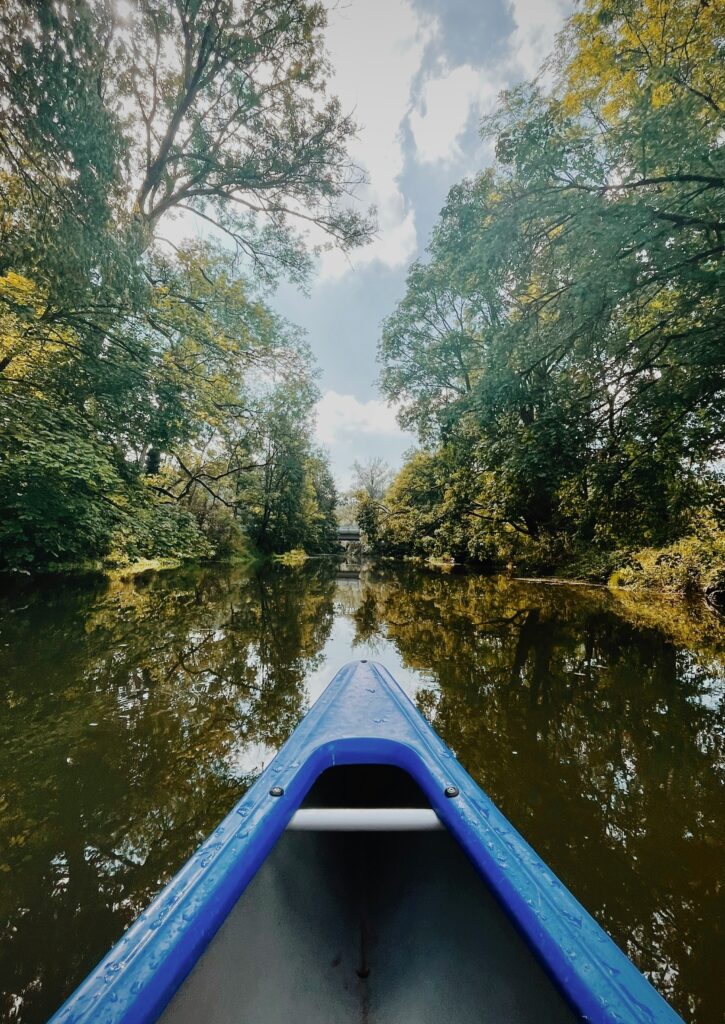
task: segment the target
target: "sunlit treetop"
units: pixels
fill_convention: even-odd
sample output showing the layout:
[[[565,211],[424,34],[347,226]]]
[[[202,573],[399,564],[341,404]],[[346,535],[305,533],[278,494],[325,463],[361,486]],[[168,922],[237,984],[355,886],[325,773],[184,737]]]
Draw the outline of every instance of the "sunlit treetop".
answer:
[[[0,13],[0,94],[0,160],[48,208],[70,209],[74,219],[97,229],[111,222],[136,230],[136,247],[144,249],[166,214],[189,210],[203,223],[211,223],[260,268],[272,273],[276,266],[297,278],[308,268],[305,247],[332,242],[345,250],[369,239],[371,220],[352,211],[348,197],[363,176],[346,155],[355,124],[326,92],[329,70],[323,46],[324,7],[304,0],[245,2],[238,0],[123,0],[84,0],[71,4],[34,4],[26,0],[9,0]]]
[[[725,10],[719,0],[584,0],[581,9],[574,14],[563,37],[564,52],[567,57],[563,76],[566,88],[564,107],[568,112],[579,113],[587,109],[598,110],[609,120],[643,103],[654,108],[690,97],[692,114],[702,120],[722,118],[725,104]]]

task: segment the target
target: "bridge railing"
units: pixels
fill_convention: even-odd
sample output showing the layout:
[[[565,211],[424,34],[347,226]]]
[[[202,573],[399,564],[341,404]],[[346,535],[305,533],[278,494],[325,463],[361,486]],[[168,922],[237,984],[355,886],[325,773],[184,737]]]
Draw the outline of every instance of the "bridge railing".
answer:
[[[359,542],[361,538],[359,529],[350,527],[351,528],[338,528],[338,538],[341,542],[346,541],[355,542]]]

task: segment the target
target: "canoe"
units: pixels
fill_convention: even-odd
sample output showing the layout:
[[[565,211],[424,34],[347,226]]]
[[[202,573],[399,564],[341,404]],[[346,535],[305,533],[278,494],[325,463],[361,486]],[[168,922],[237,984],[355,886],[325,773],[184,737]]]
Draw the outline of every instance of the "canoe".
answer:
[[[441,1024],[520,1024],[585,1020],[605,1024],[648,1024],[681,1020],[472,780],[383,666],[365,661],[348,664],[336,676],[256,783],[54,1016],[52,1024],[199,1024]]]

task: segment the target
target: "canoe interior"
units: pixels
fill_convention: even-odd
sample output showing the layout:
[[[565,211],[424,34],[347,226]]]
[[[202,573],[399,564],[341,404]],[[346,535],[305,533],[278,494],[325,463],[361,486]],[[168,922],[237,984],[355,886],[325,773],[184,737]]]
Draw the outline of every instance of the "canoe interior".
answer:
[[[164,1024],[372,1024],[541,1024],[579,1020],[529,950],[451,835],[445,831],[424,833],[322,833],[288,832],[283,835],[161,1018]],[[412,779],[399,769],[380,766],[333,767],[320,777],[302,806],[428,807],[426,799]]]

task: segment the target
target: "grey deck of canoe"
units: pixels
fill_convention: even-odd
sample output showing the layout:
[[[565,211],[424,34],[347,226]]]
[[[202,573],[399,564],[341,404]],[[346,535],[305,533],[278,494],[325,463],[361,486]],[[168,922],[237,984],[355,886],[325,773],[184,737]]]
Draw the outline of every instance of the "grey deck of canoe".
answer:
[[[448,832],[358,834],[287,832],[280,840],[163,1016],[163,1024],[462,1024],[558,1024],[579,1019],[553,985]]]

